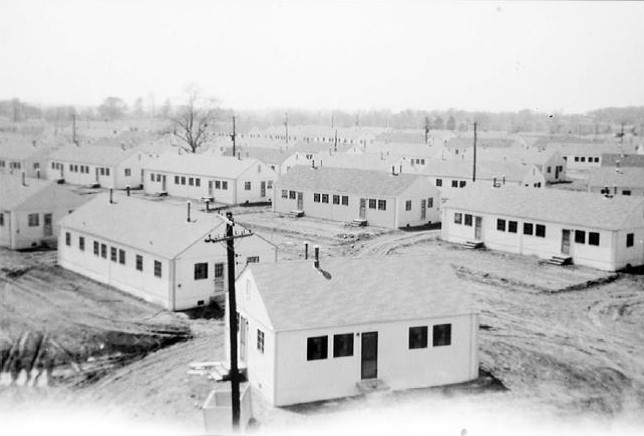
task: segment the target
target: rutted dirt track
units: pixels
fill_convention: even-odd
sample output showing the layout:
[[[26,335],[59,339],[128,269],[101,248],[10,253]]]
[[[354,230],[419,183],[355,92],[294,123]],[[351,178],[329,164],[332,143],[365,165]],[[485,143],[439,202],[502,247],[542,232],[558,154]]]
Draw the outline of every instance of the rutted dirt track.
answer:
[[[278,218],[270,213],[251,211],[237,219],[280,248],[280,259],[302,258],[303,240],[321,246],[322,256],[424,254],[429,255],[428,268],[453,267],[466,283],[477,283],[472,292],[481,313],[480,356],[482,368],[504,383],[513,396],[551,405],[565,413],[595,412],[605,416],[644,410],[644,276],[605,273],[587,268],[546,266],[535,259],[494,252],[466,250],[440,241],[436,230],[412,232],[352,228],[309,219]],[[187,423],[199,418],[194,405],[202,401],[212,384],[204,378],[186,375],[188,361],[223,359],[223,325],[220,321],[190,320],[165,313],[156,313],[151,306],[105,287],[93,288],[73,274],[51,266],[51,255],[34,254],[34,262],[17,257],[17,262],[32,268],[15,277],[5,270],[1,283],[3,296],[2,309],[26,315],[24,321],[12,321],[10,334],[6,334],[6,324],[2,324],[2,338],[16,337],[17,326],[38,326],[31,330],[46,331],[42,318],[75,319],[71,324],[99,330],[108,327],[136,334],[158,331],[159,325],[190,326],[194,339],[152,353],[141,360],[111,372],[75,394],[78,398],[118,405],[140,415],[156,417],[162,415]],[[43,301],[48,305],[48,293],[55,286],[65,296],[77,295],[88,300],[82,306],[79,320],[67,311],[72,301],[51,301],[53,309],[32,318],[28,309]],[[34,300],[20,306],[15,298],[18,294]],[[16,267],[3,259],[3,266],[13,271]],[[283,413],[264,410],[262,417],[270,420],[270,413]],[[102,307],[99,313],[91,313],[94,306]],[[103,302],[94,294],[98,289],[102,294]]]

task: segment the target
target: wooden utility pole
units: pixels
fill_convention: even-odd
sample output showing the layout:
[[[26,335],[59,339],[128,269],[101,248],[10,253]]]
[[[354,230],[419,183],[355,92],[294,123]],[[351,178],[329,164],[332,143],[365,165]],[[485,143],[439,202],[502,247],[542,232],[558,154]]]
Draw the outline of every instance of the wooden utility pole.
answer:
[[[288,112],[286,112],[285,115],[285,136],[286,144],[288,145],[289,140],[288,125]]]
[[[338,137],[338,133],[336,128],[335,130],[334,147],[334,152],[337,152]]]
[[[79,145],[77,144],[76,133],[76,114],[74,113],[71,114],[72,119],[73,137],[73,142],[75,145]]]
[[[474,122],[474,131],[473,152],[473,170],[472,181],[475,182],[476,180],[476,166],[477,150],[476,146],[477,140],[477,122]]]
[[[335,116],[331,115],[331,128],[334,128],[334,117]]]
[[[620,141],[620,145],[623,145],[624,135],[624,122],[621,123]]]
[[[237,336],[238,325],[237,320],[236,296],[235,287],[235,257],[234,240],[238,238],[247,237],[253,235],[250,230],[234,233],[233,228],[235,224],[232,213],[227,211],[225,220],[226,222],[226,232],[224,237],[213,238],[209,235],[205,242],[208,243],[213,243],[225,241],[227,249],[228,291],[229,332],[230,352],[230,372],[229,376],[231,385],[232,423],[233,431],[238,431],[240,422],[240,395],[238,363]]]
[[[429,117],[425,117],[425,124],[424,128],[425,138],[425,143],[427,146],[428,142],[429,130],[430,130],[429,123]]]
[[[232,123],[233,129],[231,136],[230,134],[232,141],[232,156],[236,158],[236,119],[234,115],[233,115],[232,119]]]

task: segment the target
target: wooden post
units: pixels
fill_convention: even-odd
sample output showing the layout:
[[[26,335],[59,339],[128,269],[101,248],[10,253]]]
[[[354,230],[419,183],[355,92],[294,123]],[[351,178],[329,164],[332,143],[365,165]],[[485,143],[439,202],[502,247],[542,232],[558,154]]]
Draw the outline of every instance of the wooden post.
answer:
[[[226,230],[227,252],[228,274],[229,310],[229,326],[230,356],[230,371],[231,391],[232,413],[232,425],[234,431],[238,430],[240,421],[240,395],[238,365],[237,334],[235,279],[235,258],[233,228],[234,224],[232,212],[226,212],[227,224]]]
[[[476,165],[477,151],[476,147],[477,137],[477,122],[474,122],[474,132],[473,153],[473,170],[472,181],[475,182],[476,180]]]

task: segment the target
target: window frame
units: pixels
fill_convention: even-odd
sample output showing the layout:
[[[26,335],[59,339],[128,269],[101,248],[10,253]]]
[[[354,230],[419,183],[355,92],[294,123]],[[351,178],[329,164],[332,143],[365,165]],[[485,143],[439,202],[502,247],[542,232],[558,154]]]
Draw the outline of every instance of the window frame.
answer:
[[[428,348],[428,326],[413,326],[408,328],[408,349],[423,349]]]
[[[307,337],[307,361],[324,360],[328,358],[328,335],[319,335],[321,336]]]
[[[143,256],[139,254],[136,255],[135,265],[135,269],[138,271],[143,271]]]
[[[525,222],[523,224],[523,234],[532,236],[534,233],[534,225],[533,223]]]
[[[596,246],[600,246],[600,233],[598,232],[588,232],[588,245]]]
[[[162,264],[160,261],[156,260],[154,260],[154,276],[160,278],[162,277]]]
[[[459,212],[454,212],[454,223],[457,224],[462,225],[463,223],[463,213]]]
[[[497,218],[497,224],[496,228],[498,232],[499,231],[506,232],[506,227],[507,221],[504,219]]]
[[[536,224],[535,227],[535,235],[536,237],[545,238],[546,236],[546,232],[547,230],[546,225],[540,224]]]
[[[626,247],[629,248],[634,246],[634,233],[630,233],[626,234]]]
[[[333,334],[333,358],[346,357],[350,357],[354,355],[354,333],[344,333],[342,334]]]
[[[194,271],[193,278],[195,281],[208,279],[208,263],[206,262],[198,262],[194,264],[193,273]]]
[[[452,346],[452,323],[445,323],[443,324],[439,324],[433,325],[432,330],[432,347],[447,346]]]
[[[509,220],[508,222],[508,226],[507,231],[510,233],[518,233],[518,222],[516,221]]]

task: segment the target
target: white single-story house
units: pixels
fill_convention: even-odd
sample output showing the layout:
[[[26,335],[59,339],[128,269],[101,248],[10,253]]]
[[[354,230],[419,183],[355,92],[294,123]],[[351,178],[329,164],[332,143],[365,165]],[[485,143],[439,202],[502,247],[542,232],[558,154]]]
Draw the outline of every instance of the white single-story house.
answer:
[[[629,195],[642,197],[644,194],[644,167],[600,167],[590,171],[587,183],[588,187],[588,192],[602,193],[608,195]]]
[[[55,246],[58,233],[58,227],[57,222],[83,204],[86,199],[50,181],[27,178],[20,174],[10,175],[0,174],[0,246],[16,249],[25,249],[45,245]]]
[[[19,174],[23,172],[30,178],[45,178],[48,156],[54,147],[50,144],[35,140],[29,141],[22,138],[15,138],[11,136],[9,137],[0,138],[0,173],[7,174]]]
[[[476,171],[476,182],[472,182],[474,169],[473,161],[452,159],[448,160],[436,159],[430,161],[419,173],[426,177],[439,189],[442,198],[449,198],[464,188],[475,185],[498,186],[510,185],[537,188],[543,188],[546,184],[546,178],[535,165],[515,162],[477,160]]]
[[[515,187],[485,188],[478,187],[465,190],[442,205],[442,239],[456,243],[483,242],[488,248],[544,258],[569,258],[573,263],[610,271],[644,264],[644,199],[640,197],[617,196],[610,198],[592,193],[567,191],[555,189],[523,189]]]
[[[562,157],[566,160],[566,168],[573,171],[586,170],[602,166],[602,155],[607,153],[614,154],[633,153],[635,149],[632,145],[613,143],[548,143],[547,150],[554,150],[559,152]]]
[[[214,238],[225,235],[225,222],[218,214],[200,212],[179,206],[122,195],[114,195],[110,202],[110,194],[101,194],[61,221],[58,249],[59,265],[68,269],[160,305],[168,310],[183,310],[209,303],[211,298],[223,295],[227,288],[227,257],[225,243],[206,243],[205,239],[210,235]],[[276,262],[276,247],[258,236],[254,235],[234,241],[240,271],[247,262]]]
[[[188,154],[166,153],[154,159],[150,159],[144,166],[144,191],[149,194],[166,193],[173,196],[196,199],[211,198],[217,203],[228,204],[235,204],[261,202],[269,201],[272,197],[271,191],[274,182],[278,177],[277,173],[263,162],[252,158],[238,158],[226,156],[220,156],[213,153],[206,152],[199,154]]]
[[[285,214],[295,211],[303,212],[308,216],[343,222],[351,222],[357,219],[377,227],[394,228],[423,225],[432,222],[438,222],[440,218],[439,205],[439,191],[424,177],[412,174],[398,173],[399,168],[394,168],[392,172],[324,167],[296,166],[276,182],[273,201],[273,212]]]
[[[398,390],[454,384],[478,378],[478,315],[472,308],[465,290],[469,286],[456,277],[451,267],[427,268],[433,261],[426,256],[388,256],[369,258],[325,258],[319,261],[305,260],[265,265],[249,265],[236,281],[236,296],[238,319],[238,357],[246,366],[249,383],[273,406],[282,406],[359,395],[374,389],[388,388]]]
[[[544,150],[534,147],[514,147],[510,148],[491,148],[480,150],[477,154],[477,158],[481,161],[512,162],[514,163],[534,165],[541,173],[547,183],[558,183],[566,180],[566,161],[562,155],[556,150]]]
[[[132,148],[113,146],[83,145],[69,145],[52,152],[49,156],[47,171],[47,178],[51,180],[63,180],[67,183],[77,185],[99,185],[105,188],[124,189],[128,186],[132,188],[140,187],[142,183],[142,165],[147,157],[144,153]]]

